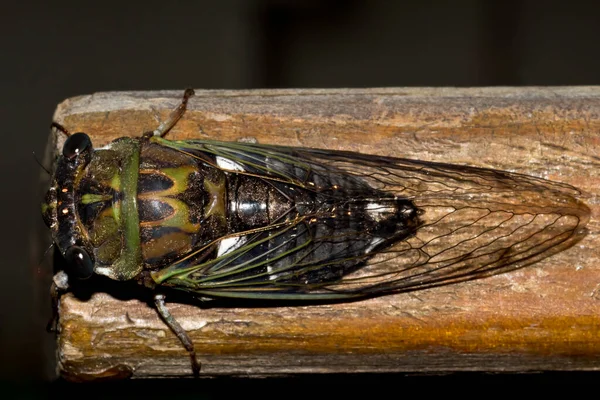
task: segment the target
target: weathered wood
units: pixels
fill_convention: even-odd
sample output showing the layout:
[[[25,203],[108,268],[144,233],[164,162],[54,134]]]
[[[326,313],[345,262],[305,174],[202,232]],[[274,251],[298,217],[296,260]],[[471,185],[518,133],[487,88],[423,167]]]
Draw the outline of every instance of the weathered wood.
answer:
[[[204,376],[231,375],[260,376],[310,372],[467,371],[600,370],[600,203],[600,87],[565,87],[561,88],[520,88],[448,89],[406,88],[350,90],[296,90],[198,91],[182,121],[169,134],[170,139],[209,137],[227,141],[250,137],[261,143],[350,150],[376,154],[471,165],[519,172],[572,184],[590,193],[586,201],[592,210],[588,236],[574,247],[528,268],[486,279],[407,294],[388,296],[347,304],[262,308],[220,308],[200,309],[191,305],[169,304],[171,311],[195,341]],[[65,294],[60,307],[60,333],[58,337],[58,371],[69,379],[81,380],[108,377],[156,377],[191,376],[188,354],[151,307],[139,299],[119,300],[100,292],[85,301]],[[88,132],[97,148],[120,136],[137,135],[157,127],[153,109],[164,118],[179,101],[182,91],[103,93],[69,99],[59,105],[54,118],[70,130]]]

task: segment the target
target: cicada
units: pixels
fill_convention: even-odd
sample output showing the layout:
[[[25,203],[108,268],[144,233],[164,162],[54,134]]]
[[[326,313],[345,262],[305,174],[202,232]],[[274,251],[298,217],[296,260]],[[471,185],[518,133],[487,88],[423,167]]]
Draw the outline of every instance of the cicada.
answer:
[[[278,301],[343,301],[424,289],[497,274],[534,263],[574,244],[581,236],[591,211],[579,198],[582,192],[571,186],[531,176],[488,169],[337,151],[206,140],[168,140],[163,137],[183,115],[192,90],[187,90],[181,103],[156,130],[137,137],[121,137],[103,148],[95,149],[86,133],[69,134],[64,127],[54,125],[68,135],[42,207],[45,222],[52,231],[53,241],[65,260],[65,270],[56,274],[52,288],[56,298],[70,286],[97,273],[117,281],[135,281],[153,291],[157,311],[190,353],[194,374],[200,370],[191,340],[165,306],[165,291],[172,288],[203,299],[219,298],[260,299]]]

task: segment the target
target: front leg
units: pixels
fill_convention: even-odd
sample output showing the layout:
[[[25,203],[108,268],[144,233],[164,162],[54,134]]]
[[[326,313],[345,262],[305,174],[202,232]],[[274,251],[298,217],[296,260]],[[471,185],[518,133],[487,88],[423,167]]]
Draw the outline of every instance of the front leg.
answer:
[[[171,314],[165,304],[165,296],[162,294],[156,294],[154,297],[155,304],[159,314],[163,320],[176,335],[190,355],[192,369],[194,377],[198,377],[200,370],[200,364],[197,360],[193,342],[186,332]]]
[[[154,131],[146,133],[144,136],[146,137],[155,136],[164,137],[169,130],[176,124],[186,111],[187,105],[189,98],[195,94],[193,89],[186,89],[183,96],[181,103],[173,110],[165,121],[159,124],[159,125]]]
[[[54,275],[50,290],[52,313],[51,319],[48,323],[46,328],[48,332],[55,332],[57,331],[59,315],[58,316],[58,311],[60,303],[60,297],[67,291],[69,287],[68,282],[68,277],[64,271],[61,271]]]

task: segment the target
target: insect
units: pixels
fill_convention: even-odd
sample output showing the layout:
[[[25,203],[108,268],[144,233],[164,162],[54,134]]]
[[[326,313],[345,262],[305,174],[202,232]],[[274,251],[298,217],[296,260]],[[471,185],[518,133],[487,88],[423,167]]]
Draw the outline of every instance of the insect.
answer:
[[[54,243],[66,261],[64,270],[55,275],[52,292],[56,304],[62,292],[97,273],[117,281],[135,281],[153,291],[156,310],[190,353],[194,375],[200,371],[192,341],[165,306],[165,289],[178,290],[200,298],[343,301],[423,289],[489,276],[529,265],[569,247],[581,238],[591,210],[579,200],[582,192],[571,186],[530,176],[496,170],[336,151],[202,140],[173,141],[163,138],[182,116],[193,91],[187,89],[181,103],[157,129],[136,138],[123,137],[98,150],[85,133],[71,134],[57,123],[53,125],[68,136],[60,156],[42,208],[44,220],[52,232]]]

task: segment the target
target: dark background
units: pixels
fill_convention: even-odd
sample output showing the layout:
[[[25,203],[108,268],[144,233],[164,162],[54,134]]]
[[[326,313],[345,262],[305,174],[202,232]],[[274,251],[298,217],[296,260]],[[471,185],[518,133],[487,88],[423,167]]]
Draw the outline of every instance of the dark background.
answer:
[[[99,91],[203,88],[356,87],[415,86],[576,85],[600,85],[600,2],[575,1],[429,1],[308,0],[128,1],[103,1],[98,7],[86,2],[2,2],[0,27],[2,94],[1,118],[2,206],[0,298],[0,377],[7,382],[39,382],[51,371],[43,345],[48,339],[42,307],[48,307],[46,288],[40,284],[49,275],[39,267],[45,248],[33,240],[45,229],[39,214],[41,170],[30,153],[34,152],[42,158],[55,105],[67,97]],[[373,382],[374,378],[395,386],[400,376],[362,377],[352,382]],[[548,381],[588,379],[586,374],[552,374]],[[349,381],[342,377],[328,381],[343,385]],[[323,382],[324,378],[316,377],[306,383]],[[26,393],[39,394],[30,386]]]

